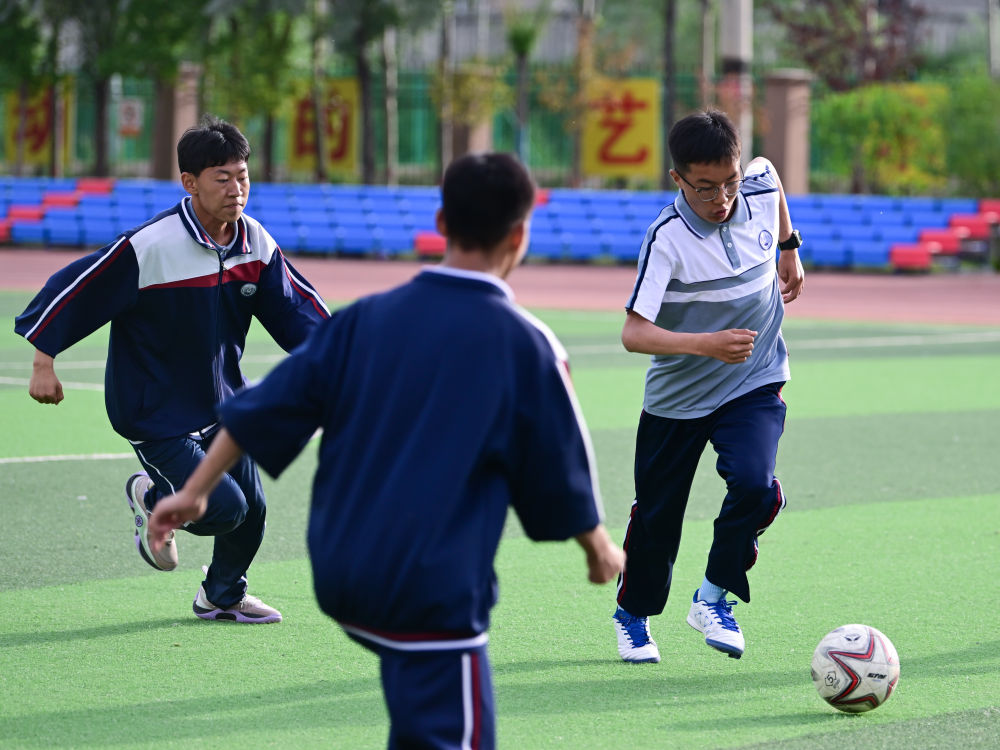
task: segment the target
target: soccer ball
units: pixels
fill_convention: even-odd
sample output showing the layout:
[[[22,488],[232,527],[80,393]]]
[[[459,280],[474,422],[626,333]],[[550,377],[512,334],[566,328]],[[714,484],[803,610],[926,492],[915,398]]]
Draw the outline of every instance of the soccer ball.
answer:
[[[898,655],[891,641],[880,631],[870,626],[859,624],[848,624],[831,631],[820,642],[813,653],[811,671],[813,681],[820,696],[832,706],[844,712],[857,713],[872,710],[888,700],[898,682],[900,670]]]

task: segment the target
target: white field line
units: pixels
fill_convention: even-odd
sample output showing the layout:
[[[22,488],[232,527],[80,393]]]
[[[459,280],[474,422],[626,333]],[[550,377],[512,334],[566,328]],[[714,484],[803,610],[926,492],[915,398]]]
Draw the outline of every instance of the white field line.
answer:
[[[61,461],[78,461],[136,459],[134,451],[127,453],[101,453],[70,455],[33,456],[17,457],[0,457],[0,464],[12,464],[41,463]]]
[[[104,384],[67,381],[62,381],[63,388],[71,390],[86,390],[104,392]],[[0,376],[0,385],[11,385],[28,387],[30,381],[26,378],[13,378]]]
[[[832,349],[859,349],[889,347],[938,346],[1000,342],[1000,331],[977,331],[934,334],[904,334],[889,336],[867,337],[854,337],[798,340],[786,341],[790,351],[809,349],[817,350]],[[588,346],[566,346],[571,354],[588,354],[627,353],[620,345],[592,345]]]
[[[790,350],[863,349],[888,347],[943,346],[1000,342],[1000,330],[915,334],[902,334],[887,336],[828,338],[817,338],[802,340],[792,340],[789,344]],[[571,355],[628,354],[619,343],[610,344],[567,346]],[[70,370],[103,369],[107,363],[103,360],[57,362],[56,370]],[[282,354],[248,355],[242,358],[242,363],[275,364],[287,355]],[[9,362],[0,361],[0,369],[27,370],[31,369],[31,361]],[[99,384],[64,382],[64,388],[103,391],[103,386]],[[0,384],[13,385],[27,385],[29,380],[0,376]]]

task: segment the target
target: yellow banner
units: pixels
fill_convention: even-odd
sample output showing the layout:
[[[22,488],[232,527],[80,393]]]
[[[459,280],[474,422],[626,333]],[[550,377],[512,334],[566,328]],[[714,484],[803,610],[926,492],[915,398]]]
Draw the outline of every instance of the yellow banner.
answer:
[[[31,93],[25,100],[18,92],[9,92],[5,95],[4,147],[5,161],[13,165],[21,154],[21,165],[28,167],[45,167],[51,165],[54,123],[53,118],[53,87]],[[68,159],[71,127],[73,116],[71,87],[68,83],[63,86],[62,96],[63,116],[62,120],[61,163],[66,164]]]
[[[585,116],[582,141],[582,168],[585,176],[659,178],[662,168],[660,131],[661,127],[661,102],[659,81],[654,78],[632,78],[620,79],[598,78],[589,85],[587,91],[587,111]]]
[[[357,80],[353,78],[336,78],[326,82],[322,109],[325,164],[327,173],[346,178],[357,177],[358,170],[360,93]],[[316,110],[312,96],[298,98],[293,104],[291,122],[289,166],[292,171],[314,171],[316,160],[315,116]]]

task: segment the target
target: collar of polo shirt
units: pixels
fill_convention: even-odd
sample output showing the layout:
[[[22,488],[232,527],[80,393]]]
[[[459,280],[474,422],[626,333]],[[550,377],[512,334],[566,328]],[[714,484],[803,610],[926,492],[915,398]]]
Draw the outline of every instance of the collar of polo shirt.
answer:
[[[702,239],[709,236],[723,225],[737,223],[746,223],[750,217],[746,201],[741,192],[736,198],[735,208],[726,222],[716,223],[708,221],[697,215],[688,203],[683,191],[678,191],[678,195],[674,202],[675,208],[687,224]]]

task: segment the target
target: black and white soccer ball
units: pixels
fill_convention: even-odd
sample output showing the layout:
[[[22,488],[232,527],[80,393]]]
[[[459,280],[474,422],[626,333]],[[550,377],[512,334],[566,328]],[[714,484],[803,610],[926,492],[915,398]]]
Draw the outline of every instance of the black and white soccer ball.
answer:
[[[811,672],[813,681],[820,696],[832,706],[844,712],[857,713],[869,711],[878,707],[890,697],[898,682],[900,671],[899,659],[894,644],[882,633],[873,627],[861,624],[849,624],[837,628],[829,633],[820,641],[813,654]]]

